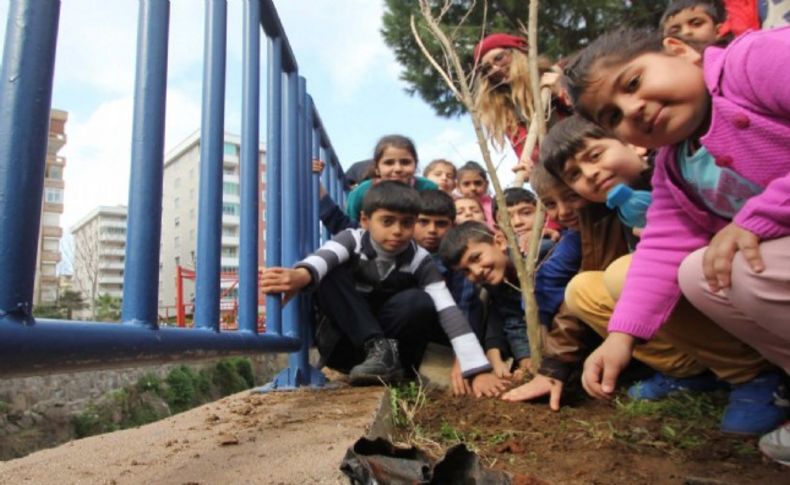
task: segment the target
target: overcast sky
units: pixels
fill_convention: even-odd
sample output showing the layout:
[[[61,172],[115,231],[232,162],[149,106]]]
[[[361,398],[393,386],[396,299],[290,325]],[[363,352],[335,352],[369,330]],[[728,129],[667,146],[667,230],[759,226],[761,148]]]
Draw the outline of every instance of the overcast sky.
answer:
[[[436,157],[448,158],[458,164],[468,159],[480,159],[470,121],[466,118],[448,120],[437,117],[425,103],[406,94],[399,78],[400,67],[380,36],[383,2],[372,0],[274,0],[303,75],[343,165],[347,166],[357,160],[369,158],[376,140],[384,134],[401,133],[415,139],[422,164]],[[97,205],[127,204],[138,2],[134,0],[62,0],[52,107],[70,112],[66,128],[68,142],[61,153],[67,157],[63,226],[67,233],[72,225]],[[166,133],[166,149],[173,147],[200,126],[201,106],[204,4],[203,0],[171,0]],[[242,0],[228,0],[226,131],[239,133],[241,106]],[[0,0],[0,47],[4,41],[9,0]],[[265,44],[261,47],[265,64]]]

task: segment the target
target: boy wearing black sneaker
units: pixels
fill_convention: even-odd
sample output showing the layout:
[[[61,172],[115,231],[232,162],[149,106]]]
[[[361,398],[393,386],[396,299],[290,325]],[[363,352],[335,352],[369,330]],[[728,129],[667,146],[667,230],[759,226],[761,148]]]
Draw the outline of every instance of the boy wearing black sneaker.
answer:
[[[475,336],[451,296],[429,253],[412,240],[415,221],[420,209],[420,199],[417,191],[399,182],[383,181],[374,186],[366,195],[362,203],[361,229],[345,229],[293,268],[269,268],[262,274],[262,291],[269,293],[283,293],[286,301],[301,289],[316,290],[319,306],[340,334],[340,340],[326,357],[328,363],[344,361],[350,369],[349,376],[353,385],[385,383],[396,381],[402,376],[403,369],[418,365],[429,336],[430,321],[437,317],[457,356],[464,376],[472,378],[472,387],[476,396],[495,396],[504,389],[505,383],[489,372],[491,368]]]

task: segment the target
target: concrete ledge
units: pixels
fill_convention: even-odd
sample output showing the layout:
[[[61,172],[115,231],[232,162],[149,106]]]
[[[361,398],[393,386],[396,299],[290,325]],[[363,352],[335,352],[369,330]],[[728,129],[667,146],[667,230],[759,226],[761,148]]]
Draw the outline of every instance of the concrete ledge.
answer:
[[[236,483],[347,483],[338,468],[347,448],[362,436],[386,436],[389,432],[389,402],[387,389],[382,387],[356,388],[343,386],[336,389],[299,391],[263,394],[244,392],[143,427],[73,441],[56,448],[40,451],[23,458],[0,463],[0,476],[3,483],[35,483],[39,484],[88,483],[122,484],[131,483],[183,484]]]

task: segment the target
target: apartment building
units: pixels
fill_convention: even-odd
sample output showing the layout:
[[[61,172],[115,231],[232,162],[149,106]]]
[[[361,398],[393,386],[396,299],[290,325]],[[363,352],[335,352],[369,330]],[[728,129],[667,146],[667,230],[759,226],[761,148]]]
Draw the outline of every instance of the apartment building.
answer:
[[[89,305],[101,295],[108,294],[114,297],[122,297],[127,223],[127,206],[101,206],[97,207],[75,224],[71,229],[74,244],[73,279],[71,283],[73,289],[81,292],[86,301]]]
[[[200,132],[196,131],[166,155],[164,167],[162,227],[162,239],[160,259],[159,303],[160,315],[171,315],[175,314],[177,265],[190,270],[195,270],[197,245],[199,185],[200,173]],[[221,271],[227,276],[221,282],[221,288],[226,294],[221,303],[221,309],[226,310],[232,308],[237,295],[237,284],[234,280],[239,266],[240,210],[240,136],[224,133],[221,256]],[[263,265],[265,254],[265,195],[265,166],[264,151],[261,146],[259,159],[260,165],[258,184],[260,193],[259,208],[260,215],[258,257],[259,265]],[[190,303],[194,296],[195,286],[193,280],[183,279],[183,298],[186,303]]]
[[[64,185],[63,173],[66,163],[66,159],[58,154],[66,143],[65,125],[68,119],[68,113],[60,110],[52,110],[51,115],[45,169],[44,191],[37,252],[38,254],[34,288],[34,305],[51,305],[55,303],[58,297],[58,289],[59,283],[56,271],[57,264],[61,261],[60,242],[63,232],[60,219],[64,209]]]

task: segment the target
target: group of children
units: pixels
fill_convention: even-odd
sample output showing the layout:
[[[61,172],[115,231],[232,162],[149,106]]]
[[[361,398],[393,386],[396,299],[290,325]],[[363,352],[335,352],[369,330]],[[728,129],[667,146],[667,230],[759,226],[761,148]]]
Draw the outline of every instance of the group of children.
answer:
[[[536,293],[544,332],[541,368],[531,370],[523,307],[511,253],[493,217],[496,209],[487,193],[486,172],[472,161],[459,169],[442,160],[430,163],[422,177],[416,176],[417,156],[413,144],[403,137],[385,137],[376,148],[371,181],[361,183],[349,196],[346,215],[323,195],[320,215],[335,237],[292,269],[272,268],[263,273],[263,290],[289,294],[304,288],[316,288],[318,306],[328,318],[318,326],[316,340],[325,361],[349,372],[352,383],[388,382],[417,367],[428,341],[450,343],[457,357],[452,375],[453,391],[520,402],[548,395],[551,409],[559,409],[564,384],[580,366],[582,386],[593,398],[612,399],[619,375],[633,357],[656,371],[654,376],[627,389],[631,398],[656,400],[678,391],[729,389],[730,400],[720,423],[724,432],[762,435],[761,450],[776,460],[790,465],[790,426],[784,425],[787,402],[782,393],[790,366],[790,244],[790,70],[790,27],[722,36],[723,10],[714,0],[679,0],[668,8],[658,32],[623,29],[602,36],[568,61],[560,81],[575,113],[552,126],[542,143],[529,183],[562,236],[541,261],[536,277]],[[534,230],[535,194],[513,187],[505,193],[506,207],[520,238]],[[504,392],[527,369],[536,375],[531,381]]]

